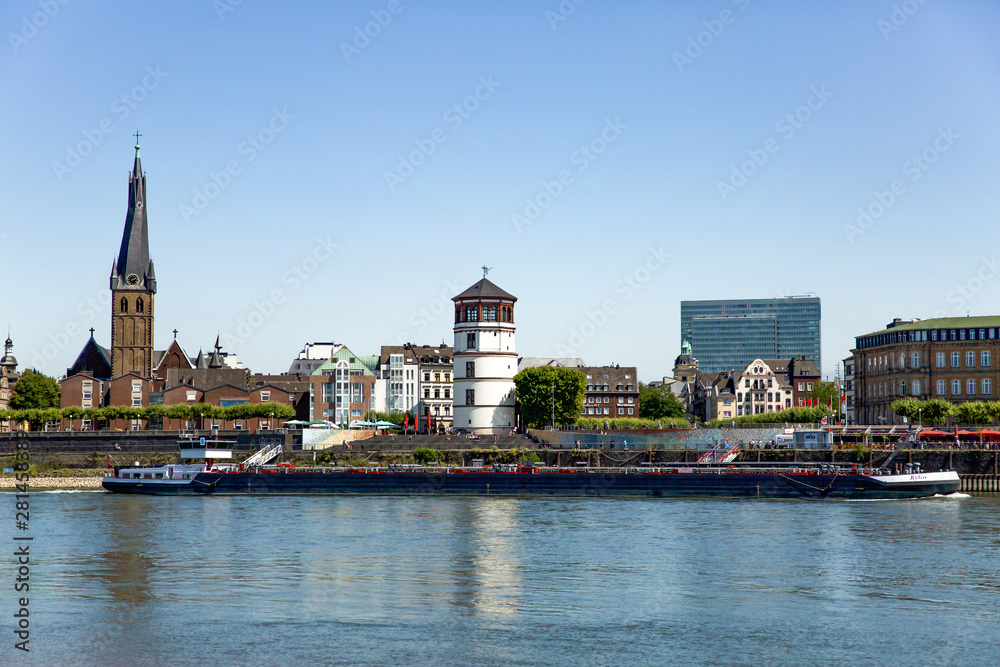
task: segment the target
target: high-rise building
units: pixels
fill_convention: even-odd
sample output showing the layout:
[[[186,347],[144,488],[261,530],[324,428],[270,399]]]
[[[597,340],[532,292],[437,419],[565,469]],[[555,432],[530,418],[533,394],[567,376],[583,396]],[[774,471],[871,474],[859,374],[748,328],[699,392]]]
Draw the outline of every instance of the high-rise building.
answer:
[[[819,367],[821,362],[820,328],[821,312],[820,299],[816,297],[793,296],[784,298],[681,301],[681,340],[690,344],[691,355],[697,359],[700,372],[712,373],[743,369],[756,358],[779,359],[802,357],[811,360]]]

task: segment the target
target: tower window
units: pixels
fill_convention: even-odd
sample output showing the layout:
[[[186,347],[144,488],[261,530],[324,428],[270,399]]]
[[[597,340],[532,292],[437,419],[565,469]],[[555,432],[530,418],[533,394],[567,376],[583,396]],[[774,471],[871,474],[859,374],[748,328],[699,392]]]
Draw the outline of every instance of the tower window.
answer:
[[[126,298],[122,297],[120,301],[120,310],[123,314],[128,312],[128,302]]]
[[[136,308],[136,312],[139,313],[144,313],[144,303],[142,298],[141,297],[137,299]]]

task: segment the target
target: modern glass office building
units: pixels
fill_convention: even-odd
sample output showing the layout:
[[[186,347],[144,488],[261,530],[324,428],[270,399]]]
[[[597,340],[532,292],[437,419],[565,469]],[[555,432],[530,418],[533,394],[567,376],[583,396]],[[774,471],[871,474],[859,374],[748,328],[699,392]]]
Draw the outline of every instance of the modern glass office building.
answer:
[[[796,356],[804,356],[821,368],[820,324],[821,316],[820,298],[816,297],[794,296],[785,298],[688,301],[681,301],[681,341],[688,340],[701,372],[719,372],[727,370],[742,370],[757,357],[768,359],[789,359]]]

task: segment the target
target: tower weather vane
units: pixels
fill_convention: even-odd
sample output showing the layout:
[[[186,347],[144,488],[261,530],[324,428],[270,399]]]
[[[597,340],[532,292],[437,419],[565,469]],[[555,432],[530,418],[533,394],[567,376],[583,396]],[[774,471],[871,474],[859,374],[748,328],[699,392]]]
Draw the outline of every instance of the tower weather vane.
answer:
[[[484,279],[486,278],[488,273],[494,267],[488,267],[484,265],[484,266],[480,267],[483,269],[484,273]]]

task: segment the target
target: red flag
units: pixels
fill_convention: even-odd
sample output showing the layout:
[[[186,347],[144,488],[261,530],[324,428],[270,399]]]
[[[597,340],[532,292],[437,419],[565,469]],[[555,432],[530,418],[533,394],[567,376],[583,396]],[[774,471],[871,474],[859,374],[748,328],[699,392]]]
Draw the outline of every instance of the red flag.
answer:
[[[409,417],[408,413],[404,413],[404,422],[403,426],[405,431],[408,427],[408,417]]]
[[[414,419],[414,427],[416,432],[419,432],[419,414],[415,412]]]

